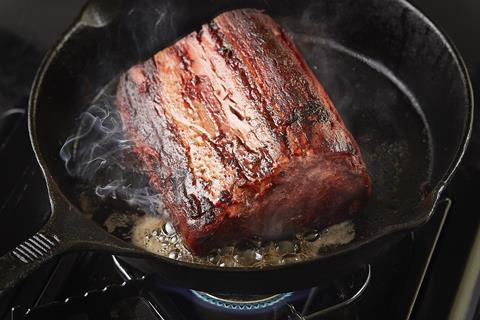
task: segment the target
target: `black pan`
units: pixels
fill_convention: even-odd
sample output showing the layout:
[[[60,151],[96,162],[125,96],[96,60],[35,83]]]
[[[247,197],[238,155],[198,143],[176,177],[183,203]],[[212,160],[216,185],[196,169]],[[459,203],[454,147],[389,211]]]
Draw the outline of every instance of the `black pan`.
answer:
[[[74,250],[100,250],[123,256],[124,260],[148,274],[153,273],[165,283],[213,292],[261,293],[286,291],[315,284],[346,272],[366,262],[388,245],[409,231],[424,224],[431,216],[465,151],[470,134],[473,112],[472,92],[465,66],[453,45],[424,15],[404,0],[355,0],[333,1],[284,0],[266,1],[185,1],[174,0],[152,1],[121,1],[105,0],[90,3],[73,26],[47,55],[39,70],[32,90],[29,109],[30,138],[39,163],[44,173],[51,201],[52,213],[46,225],[36,234],[0,259],[0,290],[10,287],[52,257]],[[368,206],[354,221],[356,234],[354,240],[345,245],[331,247],[319,253],[315,259],[280,266],[260,268],[230,268],[210,267],[177,261],[152,254],[114,237],[83,216],[78,207],[78,194],[68,178],[58,152],[66,138],[79,125],[75,123],[77,117],[110,80],[133,64],[143,60],[180,37],[196,29],[222,11],[242,7],[262,8],[283,25],[299,46],[313,70],[325,87],[360,146],[373,179],[373,197]]]

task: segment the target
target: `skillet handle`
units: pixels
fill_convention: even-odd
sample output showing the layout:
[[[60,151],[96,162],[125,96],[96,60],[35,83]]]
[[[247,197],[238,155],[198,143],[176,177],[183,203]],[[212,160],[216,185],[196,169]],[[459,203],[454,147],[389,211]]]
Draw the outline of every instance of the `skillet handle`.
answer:
[[[7,290],[11,288],[26,277],[43,264],[54,257],[64,253],[68,247],[57,234],[49,229],[49,224],[47,226],[20,244],[11,251],[0,257],[0,298],[5,294]]]
[[[144,254],[135,247],[112,236],[88,219],[74,207],[70,206],[63,201],[54,193],[50,193],[51,197],[53,210],[49,220],[45,226],[38,232],[23,242],[0,258],[0,298],[10,289],[33,272],[46,262],[67,252],[84,250],[101,251],[119,255],[127,255],[140,257]]]

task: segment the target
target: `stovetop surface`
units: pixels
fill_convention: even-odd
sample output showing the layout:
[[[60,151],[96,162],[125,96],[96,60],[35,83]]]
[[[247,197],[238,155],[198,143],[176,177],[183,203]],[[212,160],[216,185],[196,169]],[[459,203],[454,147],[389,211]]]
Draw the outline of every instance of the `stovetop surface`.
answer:
[[[446,195],[453,201],[444,203],[441,211],[426,227],[404,239],[367,266],[348,278],[301,292],[291,293],[266,313],[256,312],[257,319],[387,319],[405,319],[409,313],[412,319],[443,319],[448,315],[461,290],[461,281],[468,272],[467,262],[479,226],[479,216],[472,211],[480,185],[480,129],[476,120],[470,148]],[[5,252],[35,232],[44,222],[45,215],[36,215],[32,212],[48,212],[49,206],[44,183],[29,144],[25,110],[32,79],[42,57],[72,22],[85,2],[80,0],[62,1],[3,0],[0,4],[0,140],[0,178],[0,221],[9,216],[11,221],[22,224],[21,233],[14,225],[0,224],[1,243],[0,254]],[[153,278],[142,279],[143,275],[108,255],[88,252],[68,255],[52,262],[37,272],[0,303],[0,319],[20,318],[31,308],[27,318],[39,319],[52,318],[79,319],[253,319],[252,313],[218,313],[226,301],[207,298],[185,289],[163,287]],[[413,2],[430,17],[450,36],[465,59],[475,92],[480,92],[480,41],[480,26],[477,21],[480,11],[480,3],[472,0],[447,1],[417,0]],[[476,307],[479,291],[477,287],[465,313],[470,319],[479,314]],[[422,277],[421,271],[428,258],[432,248],[436,248],[419,291],[418,285]],[[438,244],[434,242],[436,234],[440,234]],[[410,305],[416,295],[416,304]],[[368,285],[363,288],[368,275]]]

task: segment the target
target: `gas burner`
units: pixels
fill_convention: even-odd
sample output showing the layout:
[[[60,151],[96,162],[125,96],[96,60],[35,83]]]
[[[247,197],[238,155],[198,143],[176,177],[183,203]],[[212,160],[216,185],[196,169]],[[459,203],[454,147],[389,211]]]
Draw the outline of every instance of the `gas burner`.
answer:
[[[191,290],[189,291],[193,294],[191,299],[198,319],[203,320],[223,319],[227,318],[232,320],[243,319],[270,319],[274,320],[281,319],[288,319],[291,314],[299,315],[300,305],[300,301],[305,301],[308,291],[282,293],[270,295],[250,295],[228,294],[213,294]]]
[[[284,301],[292,295],[292,292],[272,295],[231,295],[211,294],[195,290],[191,290],[195,297],[206,303],[222,309],[247,311],[264,309],[272,307]]]
[[[185,316],[192,316],[194,320],[213,319],[264,319],[301,319],[308,316],[313,319],[345,312],[353,308],[364,294],[369,285],[371,277],[371,267],[367,265],[354,273],[340,277],[330,283],[326,283],[321,286],[291,292],[266,295],[219,294],[168,286],[163,284],[161,280],[154,275],[148,276],[143,289],[145,293],[144,297],[150,302],[150,306],[156,310],[164,310],[166,301],[170,300],[171,304],[183,311]],[[120,275],[127,282],[136,280],[145,275],[119,257],[112,256],[113,263]]]

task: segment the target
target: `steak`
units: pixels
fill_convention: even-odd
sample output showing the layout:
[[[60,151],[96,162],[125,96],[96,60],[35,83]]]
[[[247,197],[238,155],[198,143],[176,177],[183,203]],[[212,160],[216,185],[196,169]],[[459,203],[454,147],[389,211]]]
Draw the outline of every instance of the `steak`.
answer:
[[[360,210],[370,196],[371,181],[357,144],[345,126],[324,89],[309,68],[294,44],[272,18],[258,10],[243,9],[223,13],[201,27],[201,31],[191,33],[146,61],[130,68],[120,79],[117,90],[116,104],[128,136],[134,143],[134,151],[148,175],[151,187],[158,191],[177,230],[183,238],[185,244],[193,253],[202,254],[235,241],[257,236],[268,239],[282,238],[293,234],[327,226],[346,219]]]

